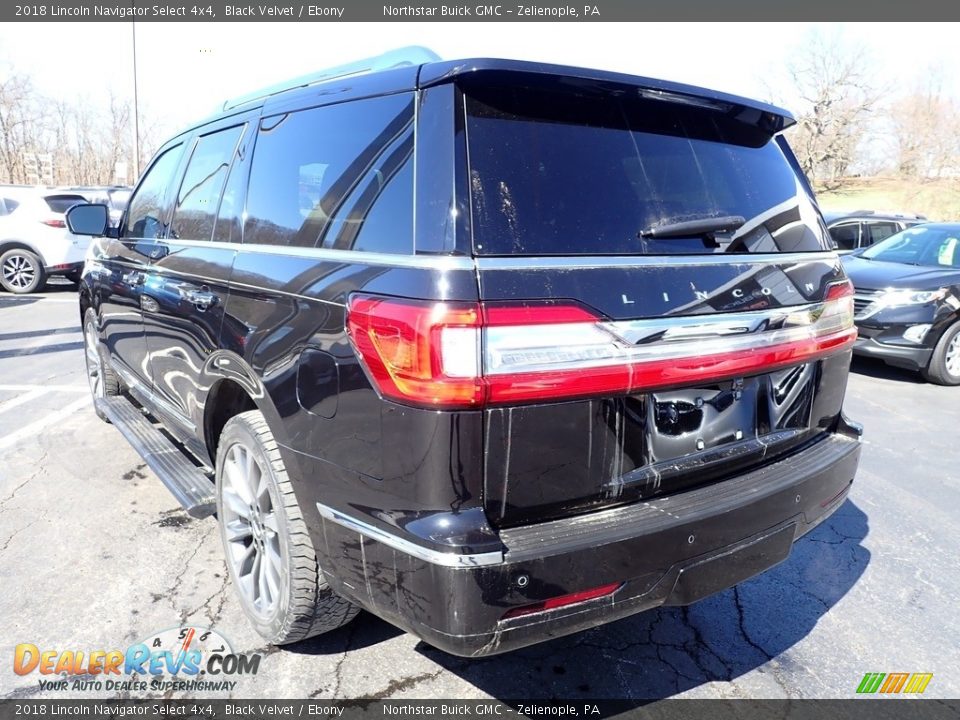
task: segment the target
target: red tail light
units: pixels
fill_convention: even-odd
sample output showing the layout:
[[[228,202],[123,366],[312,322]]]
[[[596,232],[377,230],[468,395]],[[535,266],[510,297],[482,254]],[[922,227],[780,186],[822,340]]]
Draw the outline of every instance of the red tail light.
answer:
[[[605,585],[595,588],[552,598],[536,603],[511,609],[503,615],[503,619],[508,619],[559,608],[611,595],[619,589],[623,583],[618,582]]]
[[[381,394],[408,404],[448,408],[480,407],[486,404],[512,404],[598,395],[625,394],[693,383],[711,382],[812,361],[850,347],[857,336],[853,321],[852,286],[847,281],[829,286],[822,303],[760,311],[611,322],[575,303],[483,304],[412,301],[355,294],[348,303],[347,332]]]
[[[66,224],[64,220],[56,217],[52,217],[40,221],[41,223],[50,227],[57,228],[66,228]]]

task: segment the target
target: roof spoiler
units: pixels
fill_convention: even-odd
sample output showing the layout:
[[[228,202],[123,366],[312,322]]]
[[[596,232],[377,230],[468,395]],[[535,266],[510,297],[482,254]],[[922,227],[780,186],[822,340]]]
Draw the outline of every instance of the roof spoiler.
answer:
[[[419,46],[409,46],[384,53],[380,55],[329,68],[281,82],[235,98],[226,100],[222,107],[223,112],[291,89],[308,86],[336,79],[360,75],[402,67],[409,67],[442,60],[437,54],[426,48]]]

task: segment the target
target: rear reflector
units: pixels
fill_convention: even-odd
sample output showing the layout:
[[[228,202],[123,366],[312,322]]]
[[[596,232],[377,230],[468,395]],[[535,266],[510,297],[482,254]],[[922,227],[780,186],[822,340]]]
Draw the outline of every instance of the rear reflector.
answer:
[[[619,589],[623,583],[612,583],[588,590],[552,598],[540,602],[511,609],[504,614],[502,619],[508,619],[560,608],[611,595]]]
[[[809,362],[849,348],[855,340],[852,285],[847,281],[829,286],[821,303],[747,312],[610,322],[576,303],[437,303],[353,294],[348,303],[347,330],[375,385],[383,395],[408,404],[448,408],[480,407],[489,404],[513,404],[599,395],[627,394],[689,384],[718,381]]]

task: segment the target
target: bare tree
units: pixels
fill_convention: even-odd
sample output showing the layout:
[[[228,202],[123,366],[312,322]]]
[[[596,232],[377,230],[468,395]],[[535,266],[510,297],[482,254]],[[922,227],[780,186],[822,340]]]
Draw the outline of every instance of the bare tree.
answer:
[[[943,92],[944,76],[942,68],[935,67],[924,73],[910,93],[894,102],[890,110],[898,142],[898,158],[897,169],[901,175],[914,178],[940,178],[946,170],[960,167],[960,107],[956,100]]]
[[[43,138],[46,126],[46,105],[35,91],[29,77],[10,70],[5,78],[0,78],[0,172],[8,183],[23,183],[28,179],[24,160],[27,153],[36,153],[45,149]]]
[[[803,169],[814,182],[826,187],[835,186],[855,161],[858,147],[867,130],[867,123],[877,104],[880,94],[868,76],[866,54],[861,46],[845,43],[839,33],[827,35],[815,29],[788,62],[787,69],[799,100],[797,124],[790,137],[790,142]]]
[[[100,185],[114,183],[117,164],[124,161],[128,169],[128,179],[134,165],[132,108],[130,100],[118,96],[111,91],[104,102],[98,103],[88,97],[78,97],[75,101],[47,98],[37,92],[28,76],[10,71],[0,78],[0,182],[25,183],[32,180],[27,173],[25,160],[29,155],[51,154],[54,167],[54,183],[68,185]],[[141,168],[156,147],[160,128],[155,120],[141,107],[140,130]]]

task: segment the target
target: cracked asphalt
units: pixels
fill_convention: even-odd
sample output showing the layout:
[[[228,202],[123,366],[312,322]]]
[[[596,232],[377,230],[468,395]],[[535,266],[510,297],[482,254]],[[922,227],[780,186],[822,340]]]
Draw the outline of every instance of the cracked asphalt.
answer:
[[[960,441],[960,388],[936,387],[875,362],[855,362],[846,400],[847,414],[866,425],[864,459],[849,499],[830,520],[797,543],[789,560],[768,573],[690,607],[653,610],[607,626],[503,656],[473,661],[447,656],[365,612],[342,630],[283,649],[267,647],[245,621],[226,574],[214,519],[191,520],[116,431],[97,420],[87,397],[75,293],[65,285],[28,298],[0,296],[0,697],[61,697],[65,694],[39,690],[38,676],[13,673],[13,646],[27,641],[45,649],[120,649],[161,630],[185,624],[213,628],[229,639],[235,650],[263,653],[259,673],[237,679],[235,697],[540,699],[545,698],[851,698],[865,672],[933,672],[926,697],[960,697],[960,625],[955,618],[960,591]]]

